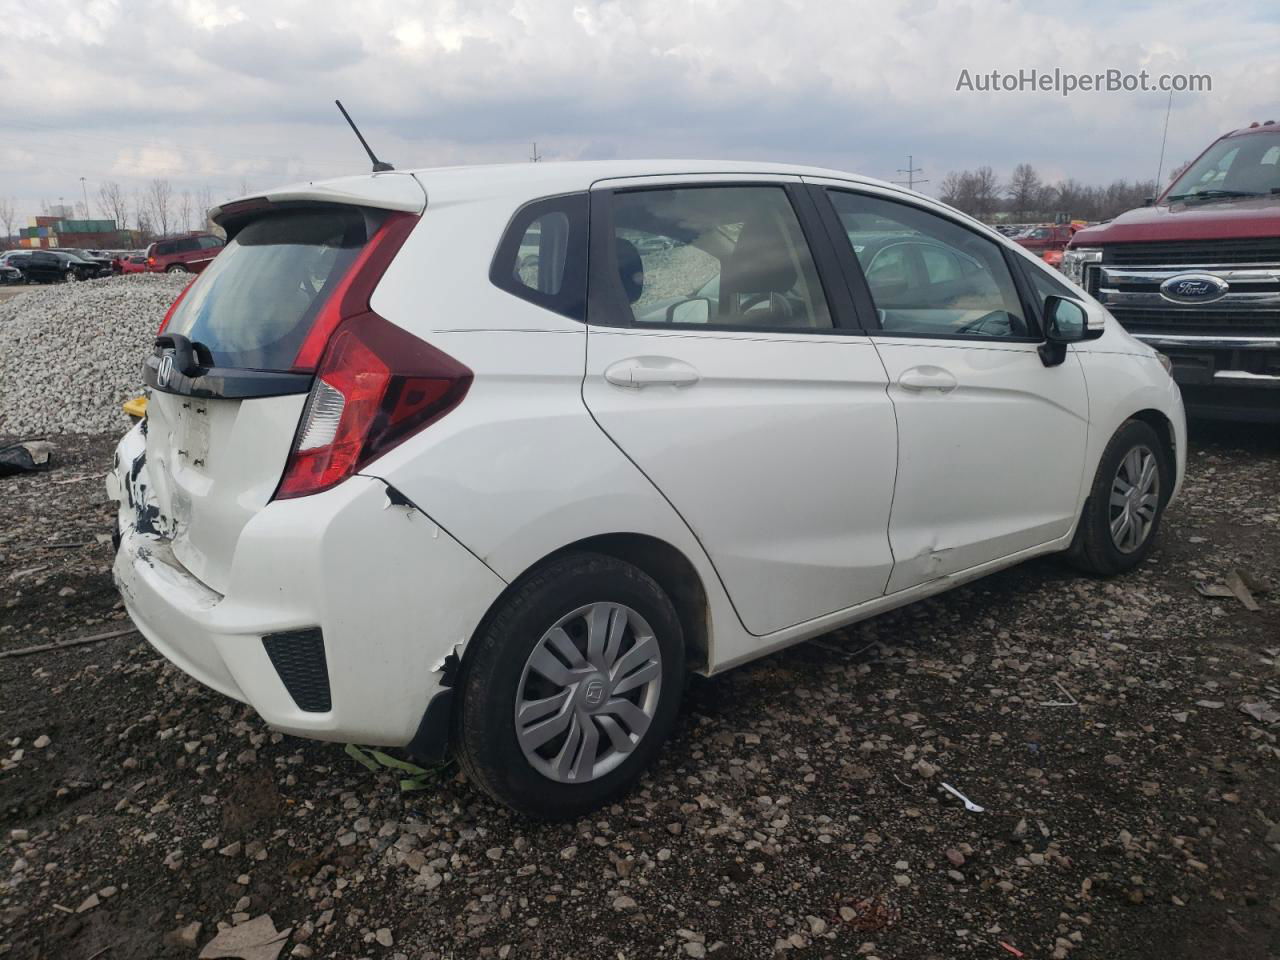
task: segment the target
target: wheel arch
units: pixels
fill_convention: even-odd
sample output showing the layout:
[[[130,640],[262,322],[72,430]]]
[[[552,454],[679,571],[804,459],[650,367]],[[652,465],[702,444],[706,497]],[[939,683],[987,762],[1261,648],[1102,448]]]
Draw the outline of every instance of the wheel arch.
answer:
[[[531,564],[501,592],[477,626],[462,654],[462,663],[465,668],[470,641],[485,630],[493,614],[513,591],[545,564],[569,553],[594,553],[609,556],[633,565],[652,577],[672,601],[684,633],[687,670],[706,673],[712,663],[710,613],[706,589],[696,568],[683,552],[662,539],[649,535],[630,532],[616,532],[587,537],[565,545],[547,554]]]
[[[1134,413],[1129,419],[1136,420],[1146,423],[1152,427],[1161,441],[1164,453],[1171,470],[1175,472],[1174,483],[1168,485],[1168,489],[1164,496],[1167,501],[1177,483],[1176,473],[1178,465],[1176,436],[1172,422],[1162,411],[1154,408],[1146,408]]]

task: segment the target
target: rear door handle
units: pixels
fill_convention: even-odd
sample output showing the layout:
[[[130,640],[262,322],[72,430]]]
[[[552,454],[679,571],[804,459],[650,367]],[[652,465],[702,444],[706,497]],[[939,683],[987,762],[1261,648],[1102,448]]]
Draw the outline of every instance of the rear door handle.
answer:
[[[950,372],[940,367],[929,365],[922,365],[906,370],[900,377],[898,383],[901,388],[913,392],[923,392],[931,390],[936,390],[943,394],[949,393],[958,386],[958,381]]]
[[[667,357],[648,356],[629,358],[615,362],[605,370],[604,377],[608,382],[617,386],[637,389],[652,385],[687,386],[697,383],[700,377],[696,368],[682,361]]]

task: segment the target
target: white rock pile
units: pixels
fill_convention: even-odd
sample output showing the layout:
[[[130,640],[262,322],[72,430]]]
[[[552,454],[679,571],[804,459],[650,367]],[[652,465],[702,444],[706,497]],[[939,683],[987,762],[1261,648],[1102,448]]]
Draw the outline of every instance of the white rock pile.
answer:
[[[185,275],[137,274],[29,290],[0,304],[0,435],[123,432],[130,424],[120,405],[142,391],[141,366],[167,309],[191,277]]]

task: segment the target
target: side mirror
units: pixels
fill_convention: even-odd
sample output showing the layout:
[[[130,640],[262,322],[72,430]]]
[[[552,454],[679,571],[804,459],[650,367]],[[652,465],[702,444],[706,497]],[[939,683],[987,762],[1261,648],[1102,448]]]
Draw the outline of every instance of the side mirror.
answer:
[[[1077,300],[1054,295],[1046,297],[1042,313],[1046,340],[1039,349],[1041,358],[1046,366],[1054,366],[1065,362],[1067,344],[1099,338],[1105,331],[1105,326],[1101,324],[1090,325],[1090,313],[1085,306]]]
[[[711,299],[703,297],[698,297],[677,302],[668,307],[666,313],[667,323],[692,324],[706,324],[710,321],[711,311]]]

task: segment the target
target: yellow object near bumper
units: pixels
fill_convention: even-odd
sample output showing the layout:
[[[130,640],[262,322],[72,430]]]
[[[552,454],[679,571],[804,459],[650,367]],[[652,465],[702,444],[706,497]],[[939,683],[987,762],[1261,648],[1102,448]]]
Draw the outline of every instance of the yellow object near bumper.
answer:
[[[146,396],[138,396],[126,402],[122,406],[123,411],[128,415],[140,419],[145,415],[147,403]]]

